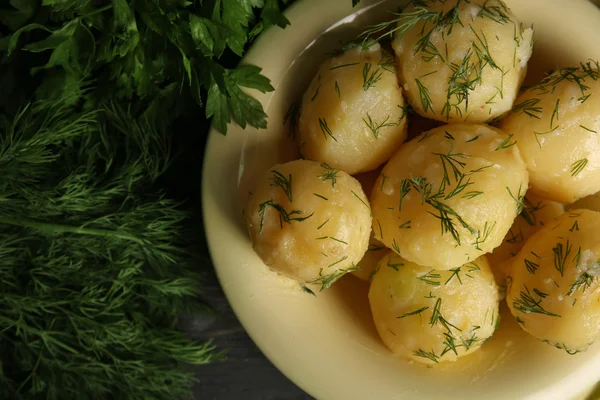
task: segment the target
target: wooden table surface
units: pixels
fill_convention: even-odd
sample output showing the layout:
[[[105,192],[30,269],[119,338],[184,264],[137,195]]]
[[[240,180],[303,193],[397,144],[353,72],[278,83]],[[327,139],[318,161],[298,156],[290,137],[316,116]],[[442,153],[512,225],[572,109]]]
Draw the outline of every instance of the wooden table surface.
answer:
[[[195,399],[202,400],[309,400],[313,398],[306,394],[283,375],[275,367],[261,352],[248,336],[232,311],[215,277],[209,276],[205,285],[204,293],[209,300],[210,305],[215,309],[218,315],[200,315],[184,319],[184,325],[186,329],[193,337],[201,339],[207,338],[214,338],[214,343],[221,349],[227,350],[226,360],[203,366],[197,367],[197,374],[199,381],[193,388]]]

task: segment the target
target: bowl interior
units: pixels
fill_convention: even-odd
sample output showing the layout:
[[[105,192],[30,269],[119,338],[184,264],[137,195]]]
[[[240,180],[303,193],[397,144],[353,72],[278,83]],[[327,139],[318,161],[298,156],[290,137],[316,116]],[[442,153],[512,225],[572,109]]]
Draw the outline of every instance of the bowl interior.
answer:
[[[453,363],[428,368],[392,356],[379,338],[372,321],[367,298],[368,285],[352,276],[346,276],[329,289],[314,297],[304,292],[298,283],[270,271],[253,251],[245,227],[242,210],[256,175],[275,164],[298,158],[296,147],[287,134],[284,118],[289,107],[300,96],[322,60],[343,41],[353,40],[367,25],[390,18],[389,11],[397,11],[404,2],[363,0],[353,9],[350,0],[303,0],[294,4],[286,13],[292,24],[284,30],[277,28],[269,30],[256,42],[244,61],[261,67],[276,89],[272,94],[253,93],[262,103],[268,115],[268,130],[259,130],[231,125],[226,137],[212,130],[207,147],[203,180],[204,215],[210,250],[222,286],[235,312],[254,341],[279,369],[308,393],[319,399],[509,399],[566,399],[575,396],[600,379],[600,345],[594,345],[588,352],[572,356],[539,342],[523,332],[503,304],[500,330],[480,350]],[[600,59],[600,11],[586,0],[505,0],[521,21],[534,26],[535,34],[534,51],[525,83],[534,82],[555,66],[572,66],[588,59]]]

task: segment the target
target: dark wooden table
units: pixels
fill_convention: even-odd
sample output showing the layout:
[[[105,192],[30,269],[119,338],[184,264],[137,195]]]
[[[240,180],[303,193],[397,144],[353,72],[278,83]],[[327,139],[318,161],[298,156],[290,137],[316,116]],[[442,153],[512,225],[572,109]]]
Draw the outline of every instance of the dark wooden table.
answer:
[[[226,360],[217,362],[204,366],[197,367],[197,374],[199,381],[193,388],[195,399],[202,400],[309,400],[313,398],[306,394],[276,369],[273,365],[261,352],[248,336],[232,311],[215,277],[210,275],[205,283],[204,293],[210,304],[216,311],[216,315],[200,315],[184,319],[185,327],[193,337],[201,339],[214,338],[214,343],[221,349],[227,350]]]

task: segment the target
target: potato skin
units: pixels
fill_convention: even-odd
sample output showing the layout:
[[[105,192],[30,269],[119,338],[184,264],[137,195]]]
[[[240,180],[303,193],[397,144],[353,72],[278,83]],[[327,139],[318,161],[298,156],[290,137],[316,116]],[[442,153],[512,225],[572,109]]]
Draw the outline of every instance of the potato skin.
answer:
[[[371,212],[368,201],[358,181],[344,172],[314,161],[298,160],[276,165],[261,176],[248,200],[244,213],[253,248],[265,263],[274,270],[303,282],[322,284],[322,290],[345,273],[354,270],[367,249],[371,227]]]
[[[500,244],[514,221],[528,184],[527,172],[518,150],[508,136],[499,130],[484,125],[450,124],[426,132],[404,145],[385,166],[371,193],[374,236],[407,260],[422,265],[436,266],[439,270],[458,267],[491,251]]]
[[[350,49],[340,55],[327,60],[320,68],[304,95],[302,100],[296,139],[304,158],[325,162],[352,175],[358,173],[375,169],[388,159],[407,137],[406,109],[402,91],[398,84],[393,56],[383,51],[379,45],[375,45],[365,49],[359,46]]]
[[[508,271],[507,282],[507,302],[513,315],[524,330],[540,340],[571,353],[583,351],[600,336],[600,267],[598,263],[600,256],[600,240],[597,234],[600,229],[600,213],[587,210],[574,210],[564,214],[554,223],[546,225],[531,237],[513,260]]]
[[[564,205],[553,201],[542,199],[532,194],[528,193],[524,199],[523,204],[523,209],[514,222],[500,246],[494,249],[492,253],[487,255],[488,260],[497,279],[498,285],[504,285],[507,263],[510,263],[510,258],[515,256],[531,236],[541,228],[549,223],[552,223],[557,218],[564,213]]]
[[[524,27],[501,0],[481,0],[459,1],[426,0],[423,7],[411,5],[404,11],[405,15],[398,23],[399,35],[393,42],[401,83],[408,101],[417,112],[425,117],[446,122],[457,122],[466,121],[476,123],[487,122],[510,111],[526,72],[527,64],[532,52],[533,29]],[[416,22],[402,34],[403,27]]]
[[[598,117],[600,110],[600,83],[598,67],[589,65],[584,68],[565,68],[556,71],[537,84],[526,89],[519,96],[511,113],[501,120],[498,126],[509,134],[513,134],[529,171],[531,184],[530,191],[540,197],[566,204],[600,191],[600,121]]]
[[[358,269],[350,273],[362,280],[368,281],[376,269],[378,261],[386,254],[388,250],[383,243],[375,239],[373,230],[371,231],[368,248],[366,253],[357,265]],[[381,171],[380,167],[379,169],[370,171],[356,175],[355,177],[361,185],[365,193],[368,194],[372,191],[373,186]]]
[[[376,327],[382,339],[394,354],[406,357],[422,363],[430,364],[446,361],[453,361],[480,348],[481,344],[493,334],[499,322],[499,304],[498,291],[489,265],[484,256],[453,271],[438,270],[417,265],[404,260],[393,252],[389,252],[379,263],[377,273],[373,276],[369,294],[370,305]]]

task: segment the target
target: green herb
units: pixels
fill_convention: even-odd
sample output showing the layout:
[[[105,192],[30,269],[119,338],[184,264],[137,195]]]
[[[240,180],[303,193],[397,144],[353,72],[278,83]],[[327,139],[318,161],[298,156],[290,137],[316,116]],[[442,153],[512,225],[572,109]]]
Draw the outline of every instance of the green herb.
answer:
[[[489,238],[496,224],[496,222],[495,222],[489,226],[488,221],[485,221],[484,225],[483,232],[479,231],[477,231],[477,236],[475,240],[474,244],[477,250],[483,251],[480,246],[482,244],[486,242]]]
[[[494,150],[496,151],[508,148],[514,146],[516,143],[516,141],[510,143],[511,138],[512,140],[513,134],[509,134],[509,136]]]
[[[522,195],[522,187],[521,184],[518,190],[517,195],[514,195],[510,189],[510,188],[506,187],[506,189],[510,197],[516,202],[516,206],[517,214],[518,215],[521,213],[525,206],[524,202],[525,196],[524,192]]]
[[[554,125],[553,124],[555,116],[557,121],[558,121],[559,117],[558,112],[559,114],[559,107],[560,99],[559,97],[556,101],[556,103],[553,112],[551,116],[550,125],[550,129],[553,129]]]
[[[187,213],[175,202],[150,189],[167,168],[170,159],[168,136],[150,117],[134,117],[118,103],[101,103],[91,111],[71,107],[75,100],[86,100],[89,94],[73,92],[73,97],[35,102],[20,109],[13,119],[0,119],[0,162],[4,172],[0,178],[3,200],[0,205],[0,246],[3,256],[0,286],[0,361],[0,397],[13,399],[42,397],[51,399],[78,398],[84,394],[93,398],[119,397],[168,399],[187,396],[194,377],[185,364],[203,364],[220,357],[210,344],[189,339],[177,328],[180,315],[187,311],[203,309],[196,299],[199,285],[198,260],[191,246],[195,241],[192,231],[186,229]]]
[[[421,103],[423,110],[426,114],[429,109],[432,113],[434,113],[431,95],[428,88],[423,85],[420,80],[421,79],[415,79],[419,91],[419,95]]]
[[[367,207],[370,211],[371,209],[368,203],[364,200],[357,194],[353,191],[350,192],[355,196],[365,207]]]
[[[439,363],[439,356],[437,356],[433,350],[431,352],[427,352],[422,349],[418,349],[420,350],[414,352],[413,354],[418,357],[421,357],[426,358],[430,360],[435,363]]]
[[[292,191],[292,176],[290,173],[287,177],[278,171],[272,170],[274,177],[272,178],[273,182],[270,186],[276,186],[280,187],[290,202],[293,202]]]
[[[321,180],[326,181],[331,181],[332,188],[333,187],[335,187],[335,183],[337,182],[337,175],[339,172],[339,170],[331,167],[327,164],[325,163],[321,163],[320,165],[325,171],[324,173],[318,176]]]
[[[532,118],[540,119],[543,111],[542,107],[538,106],[540,99],[538,98],[532,98],[524,101],[513,106],[511,113],[517,113],[518,115],[524,113]]]
[[[331,273],[323,275],[323,269],[320,270],[319,274],[319,278],[313,280],[308,283],[316,283],[321,284],[319,291],[322,291],[328,288],[332,285],[343,276],[347,273],[358,270],[359,268],[353,264],[349,267],[344,269],[339,269]],[[344,261],[349,257],[346,256],[331,265],[330,264],[327,268],[334,266]]]
[[[363,118],[363,121],[376,139],[380,138],[379,137],[379,132],[381,128],[389,127],[394,126],[399,126],[399,121],[398,123],[388,122],[389,118],[389,115],[380,123],[375,122],[371,117],[367,111],[367,119]]]
[[[317,229],[318,230],[319,230],[325,225],[329,222],[329,219],[327,220],[320,225]]]
[[[404,222],[399,226],[399,229],[411,229],[411,221],[409,220]]]
[[[346,67],[358,65],[361,64],[358,62],[354,62],[356,63],[350,63],[344,64],[329,68],[329,70],[333,70],[341,68],[345,68]]]
[[[597,131],[593,130],[582,125],[580,125],[581,128],[591,133],[595,133],[594,134],[598,133]]]
[[[416,278],[430,285],[435,286],[440,286],[440,281],[437,279],[441,279],[441,275],[433,269],[421,276],[420,276]]]
[[[441,298],[437,298],[431,317],[429,322],[431,326],[435,326],[438,322],[441,317],[441,310],[442,300]]]
[[[538,295],[538,299],[534,298],[532,294],[526,286],[524,286],[525,291],[520,291],[519,298],[514,300],[513,301],[513,307],[518,310],[526,314],[532,313],[536,313],[553,317],[560,317],[560,315],[555,314],[544,309],[541,305],[542,299],[544,298]]]
[[[312,96],[310,101],[313,102],[318,95],[320,90],[321,85],[319,84],[316,89],[314,95]]]
[[[337,94],[338,98],[342,97],[341,96],[340,89],[337,81],[335,81],[334,88]]]
[[[462,284],[462,279],[461,281],[460,275],[461,267],[456,267],[458,268],[453,268],[448,270],[453,273],[451,275],[444,284],[446,285],[447,284],[455,277],[457,278],[460,284]]]
[[[525,266],[527,270],[530,274],[535,274],[535,273],[539,267],[539,263],[526,259],[524,259]]]
[[[337,142],[337,139],[336,139],[328,125],[327,121],[323,118],[319,118],[319,125],[325,139],[327,139],[329,135],[333,140]]]
[[[572,284],[570,289],[567,294],[567,296],[571,296],[574,292],[581,289],[583,293],[589,288],[590,288],[593,283],[597,278],[597,276],[593,276],[586,272],[582,272],[577,278],[576,281]]]
[[[487,5],[487,2],[483,4],[481,9],[477,15],[478,17],[491,19],[492,20],[499,24],[505,24],[511,21],[508,15],[508,11],[504,4],[500,0],[494,5]]]
[[[397,242],[396,243],[396,239],[394,237],[392,245],[392,249],[398,254],[402,253],[400,252],[400,248]]]
[[[297,125],[300,114],[301,103],[301,99],[292,103],[288,109],[284,117],[283,123],[285,124],[289,122],[288,136],[295,140],[296,136],[297,130]]]
[[[406,317],[415,315],[419,315],[426,310],[430,308],[427,306],[425,306],[417,310],[403,314],[402,316],[397,317],[397,319],[401,319]]]
[[[327,199],[325,196],[315,193],[313,193],[313,195],[324,200],[328,201],[328,197]]]
[[[386,265],[391,268],[395,270],[395,271],[399,271],[399,267],[404,266],[404,263],[391,263],[389,260]]]
[[[396,37],[400,37],[413,27],[422,22],[426,24],[430,22],[435,24],[439,18],[439,14],[428,10],[422,6],[417,6],[413,12],[401,13],[393,13],[397,18],[378,24],[369,27],[362,35],[367,37],[384,32],[377,37],[377,41],[388,35]],[[388,31],[391,26],[395,27]]]
[[[588,163],[588,159],[587,158],[583,158],[583,159],[578,160],[573,163],[570,168],[570,172],[573,177],[577,176],[580,173],[584,170]]]
[[[309,288],[305,285],[301,285],[301,289],[306,293],[316,297],[316,294]]]
[[[362,73],[363,77],[363,88],[365,92],[372,87],[374,87],[381,78],[382,72],[381,68],[376,68],[371,73],[372,64],[368,63],[364,64]]]
[[[572,247],[568,239],[565,244],[559,243],[552,249],[554,254],[554,265],[556,270],[560,273],[561,277],[564,276],[564,272],[569,254],[571,253]]]
[[[264,225],[265,214],[268,207],[272,208],[279,213],[280,228],[283,228],[283,222],[290,224],[293,222],[302,222],[312,217],[314,212],[307,216],[300,216],[304,213],[300,210],[293,210],[289,212],[285,210],[285,208],[278,204],[273,202],[272,199],[264,202],[259,205],[259,214],[261,219],[260,222],[259,233],[261,233]]]

